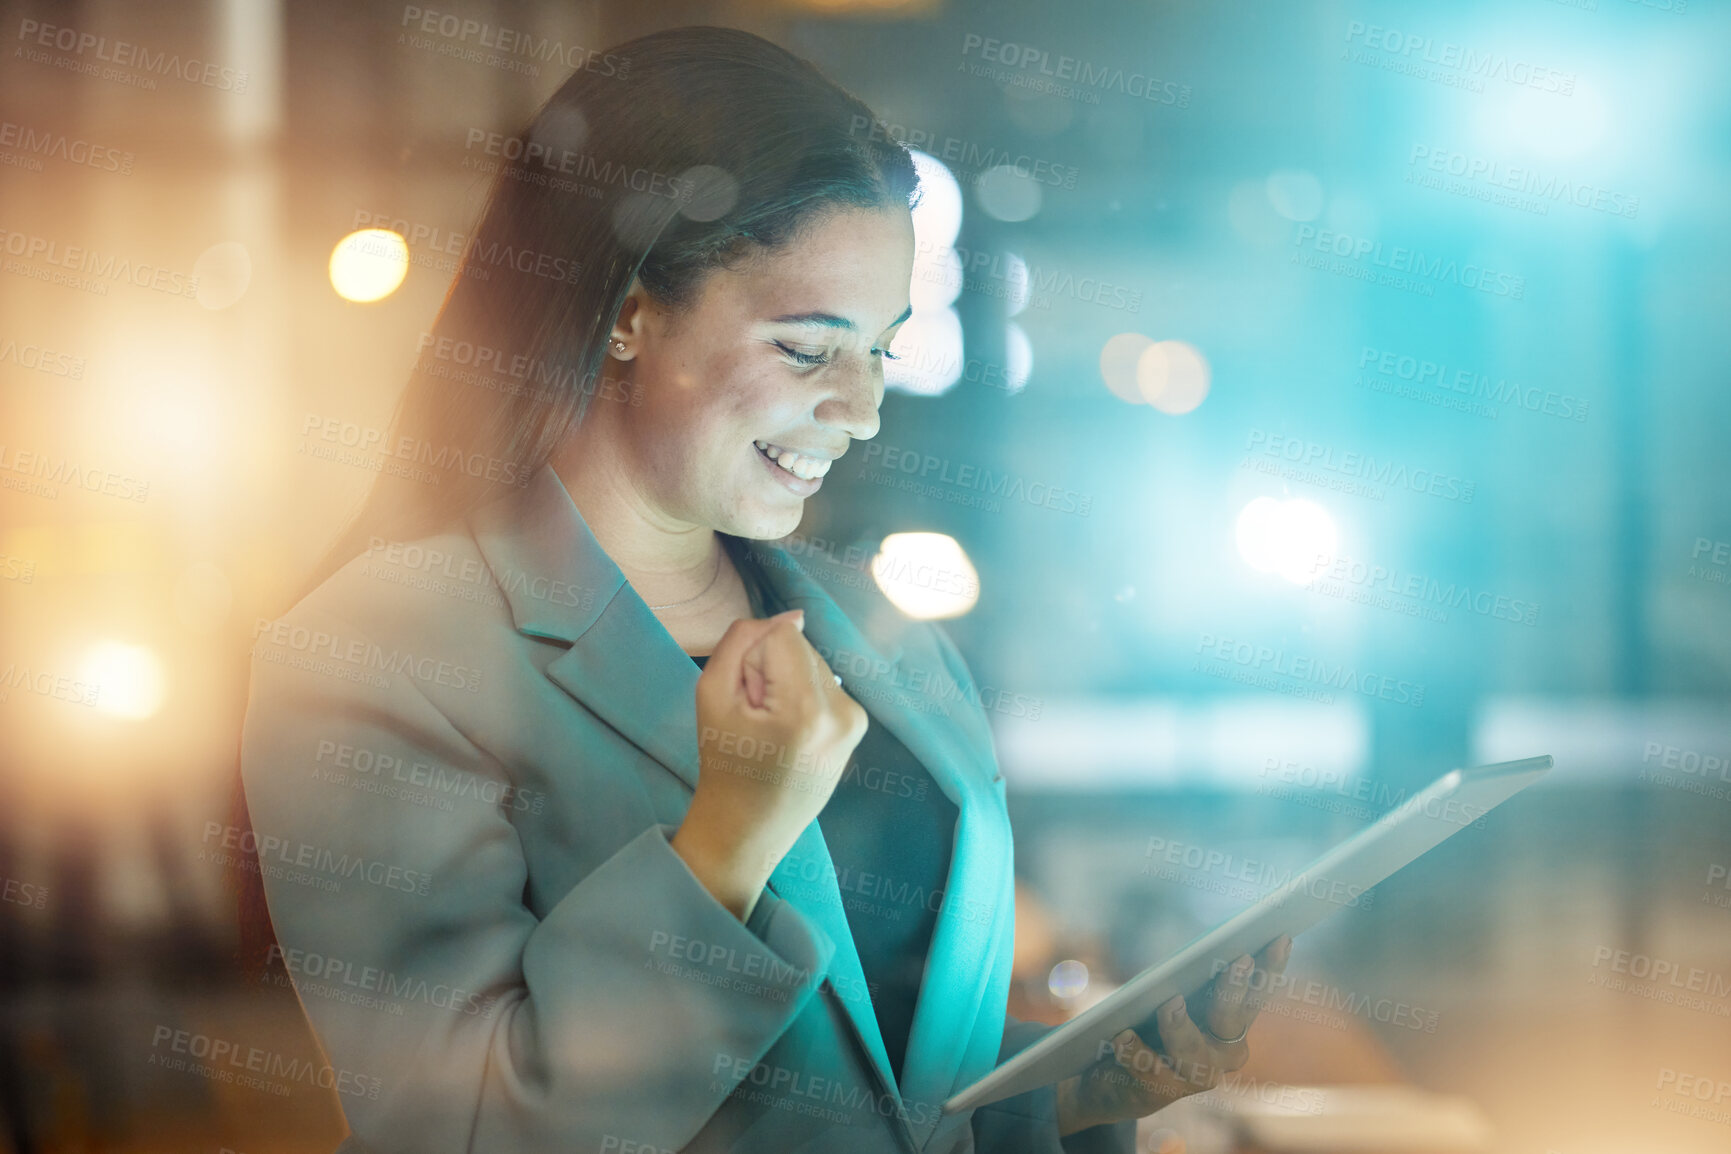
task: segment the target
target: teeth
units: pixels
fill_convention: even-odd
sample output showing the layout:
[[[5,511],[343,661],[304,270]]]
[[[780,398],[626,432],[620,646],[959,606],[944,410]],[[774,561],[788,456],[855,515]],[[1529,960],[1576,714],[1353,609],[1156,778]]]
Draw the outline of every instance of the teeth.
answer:
[[[756,447],[785,470],[800,478],[809,480],[823,477],[828,473],[833,462],[829,459],[806,457],[768,442],[760,440],[755,442]]]

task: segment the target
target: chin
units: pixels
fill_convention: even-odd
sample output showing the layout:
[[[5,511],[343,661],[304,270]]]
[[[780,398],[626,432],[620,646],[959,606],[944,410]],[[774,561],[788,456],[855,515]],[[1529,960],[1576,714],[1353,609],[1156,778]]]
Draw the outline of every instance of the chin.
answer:
[[[722,531],[738,537],[757,540],[775,540],[786,536],[797,529],[803,516],[805,502],[801,501],[783,508],[767,508],[762,506],[742,511],[733,524],[721,527]]]

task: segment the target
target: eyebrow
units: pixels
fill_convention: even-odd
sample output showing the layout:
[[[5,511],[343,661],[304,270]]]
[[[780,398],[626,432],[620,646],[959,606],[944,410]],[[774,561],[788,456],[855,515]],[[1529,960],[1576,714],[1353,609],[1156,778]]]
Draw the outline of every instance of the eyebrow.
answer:
[[[857,326],[850,319],[834,314],[818,311],[793,314],[786,314],[771,318],[771,323],[801,325],[845,330],[852,332],[857,331]],[[892,327],[906,320],[911,316],[912,311],[911,304],[886,327]]]

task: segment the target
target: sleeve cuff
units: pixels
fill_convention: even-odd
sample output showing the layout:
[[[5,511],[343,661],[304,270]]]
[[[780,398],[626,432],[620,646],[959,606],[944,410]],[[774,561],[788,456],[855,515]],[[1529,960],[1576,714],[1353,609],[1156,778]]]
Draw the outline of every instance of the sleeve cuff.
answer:
[[[810,975],[810,984],[815,987],[823,981],[835,951],[835,945],[824,931],[811,922],[796,908],[781,899],[766,887],[742,927],[794,970]],[[658,824],[642,834],[639,840],[655,843],[643,847],[651,854],[667,856],[704,902],[712,905],[736,925],[739,921],[708,892],[669,843],[677,827]]]

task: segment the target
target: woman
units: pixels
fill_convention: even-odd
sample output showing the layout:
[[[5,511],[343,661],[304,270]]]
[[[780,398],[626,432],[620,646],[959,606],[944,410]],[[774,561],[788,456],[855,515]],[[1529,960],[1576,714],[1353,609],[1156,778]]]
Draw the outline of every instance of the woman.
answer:
[[[1130,1036],[1092,1072],[970,1115],[941,1117],[940,1102],[1042,1032],[1004,1018],[1013,928],[1011,840],[987,725],[959,653],[939,628],[902,621],[852,570],[765,544],[792,532],[833,459],[877,431],[884,352],[908,313],[915,175],[907,152],[854,131],[871,112],[787,52],[742,31],[689,27],[631,41],[566,81],[504,157],[490,201],[399,410],[392,451],[424,466],[386,470],[313,591],[259,634],[241,764],[276,944],[331,1066],[357,1149],[431,1151],[1130,1149],[1134,1119],[1242,1064],[1249,1008],[1227,984],[1194,1018],[1175,999],[1147,1043]],[[957,704],[944,715],[886,691],[917,684]]]

